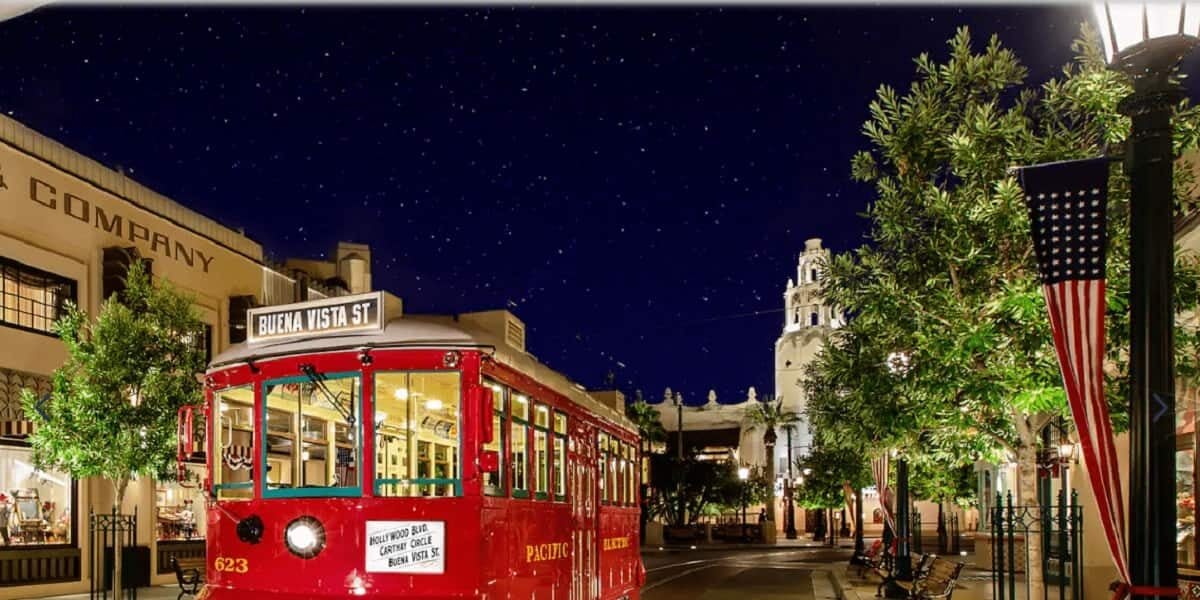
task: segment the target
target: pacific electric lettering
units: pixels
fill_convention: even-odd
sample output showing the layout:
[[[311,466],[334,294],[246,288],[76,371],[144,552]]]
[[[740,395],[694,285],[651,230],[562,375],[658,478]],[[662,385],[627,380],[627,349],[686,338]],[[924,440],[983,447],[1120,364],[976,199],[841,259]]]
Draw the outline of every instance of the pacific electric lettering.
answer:
[[[187,246],[178,240],[173,241],[165,234],[153,230],[131,218],[115,213],[111,215],[98,205],[94,205],[87,200],[69,192],[65,192],[60,195],[56,187],[35,177],[30,177],[29,199],[49,209],[58,210],[60,205],[63,213],[70,217],[133,243],[141,241],[149,246],[151,253],[157,253],[184,263],[191,267],[200,267],[205,273],[209,272],[213,257],[205,255],[201,250]]]

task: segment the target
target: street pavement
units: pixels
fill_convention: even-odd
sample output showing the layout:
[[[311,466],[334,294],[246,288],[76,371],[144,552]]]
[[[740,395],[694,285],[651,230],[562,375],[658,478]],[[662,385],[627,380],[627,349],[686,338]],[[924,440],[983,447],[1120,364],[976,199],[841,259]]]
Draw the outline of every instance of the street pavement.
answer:
[[[843,568],[850,555],[849,550],[821,548],[759,548],[643,551],[643,559],[647,572],[647,580],[642,592],[643,600],[832,600],[837,597],[828,574],[830,569]]]
[[[774,548],[759,545],[736,548],[702,546],[697,549],[685,548],[645,549],[642,557],[648,574],[642,596],[643,600],[833,600],[837,597],[826,573],[829,569],[844,568],[851,551],[817,546],[809,547],[794,545]],[[174,600],[179,593],[178,586],[156,586],[138,590],[138,600]],[[44,599],[49,600],[87,600],[87,593]]]

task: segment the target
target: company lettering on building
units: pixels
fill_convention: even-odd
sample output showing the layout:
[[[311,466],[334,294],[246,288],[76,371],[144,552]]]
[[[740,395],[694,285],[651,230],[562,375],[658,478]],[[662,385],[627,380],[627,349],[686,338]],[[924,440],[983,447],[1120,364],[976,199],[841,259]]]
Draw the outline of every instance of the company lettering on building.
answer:
[[[203,274],[213,272],[219,247],[207,244],[203,236],[164,218],[148,213],[129,201],[69,176],[65,177],[58,171],[20,154],[1,152],[9,149],[0,145],[0,218],[7,217],[26,227],[37,228],[48,227],[57,229],[64,226],[49,220],[60,220],[70,230],[70,223],[87,227],[107,237],[116,238],[118,244],[137,246],[148,258],[162,257]]]
[[[172,241],[168,235],[140,223],[128,216],[117,212],[109,213],[99,205],[94,205],[84,197],[65,190],[60,192],[55,186],[32,175],[29,180],[28,195],[30,200],[49,209],[104,231],[119,238],[127,239],[130,243],[148,245],[150,253],[168,257],[192,267],[198,267],[208,274],[213,258],[202,251],[184,244],[178,240]]]

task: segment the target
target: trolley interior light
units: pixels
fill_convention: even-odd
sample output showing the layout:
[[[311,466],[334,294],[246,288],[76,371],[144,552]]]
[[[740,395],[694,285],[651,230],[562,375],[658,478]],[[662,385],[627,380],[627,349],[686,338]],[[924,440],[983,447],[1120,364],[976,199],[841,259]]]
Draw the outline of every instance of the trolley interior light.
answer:
[[[430,399],[425,402],[425,409],[433,411],[438,411],[442,410],[444,406],[443,402],[439,399]]]
[[[312,558],[319,554],[326,544],[326,536],[324,526],[316,519],[309,516],[302,516],[290,522],[285,531],[285,541],[288,548],[294,555],[307,559]]]

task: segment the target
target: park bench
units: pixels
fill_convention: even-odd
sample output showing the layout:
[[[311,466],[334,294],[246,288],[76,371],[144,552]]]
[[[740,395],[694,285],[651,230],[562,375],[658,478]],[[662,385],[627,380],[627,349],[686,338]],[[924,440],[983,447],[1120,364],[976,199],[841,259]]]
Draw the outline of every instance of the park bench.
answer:
[[[883,543],[881,539],[877,539],[863,552],[856,555],[853,564],[859,567],[858,577],[863,577],[868,569],[874,571],[878,566],[882,558]]]
[[[204,577],[206,566],[206,561],[205,557],[193,558],[180,558],[172,557],[170,560],[181,591],[177,596],[177,600],[182,600],[185,595],[195,596],[204,582]]]
[[[950,600],[964,565],[965,564],[947,560],[931,555],[924,555],[916,571],[912,582],[896,582],[908,591],[908,600]]]

